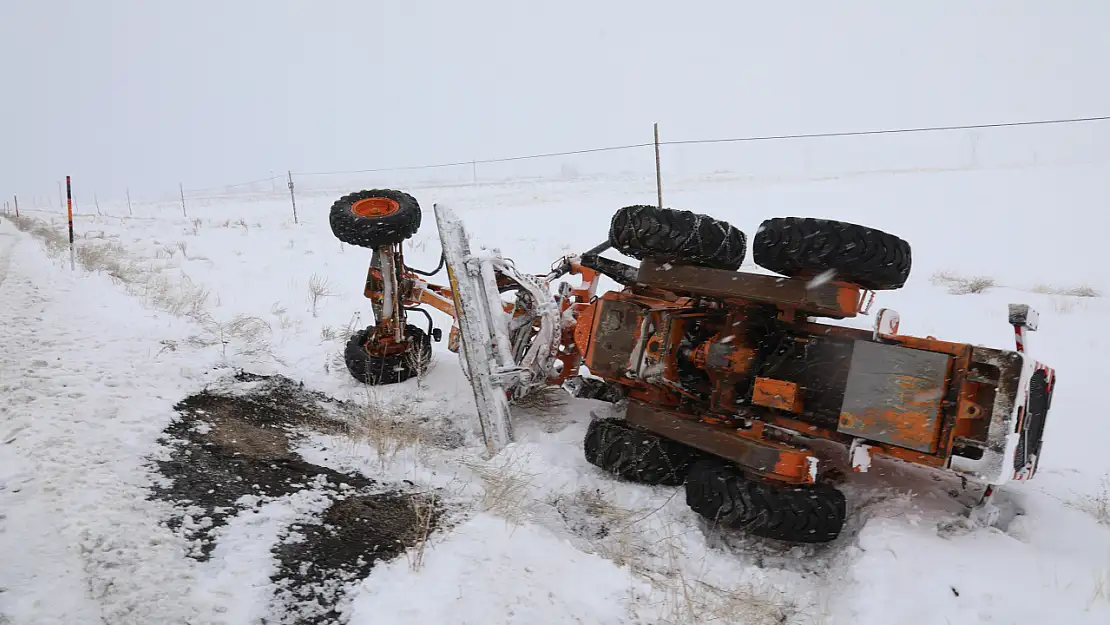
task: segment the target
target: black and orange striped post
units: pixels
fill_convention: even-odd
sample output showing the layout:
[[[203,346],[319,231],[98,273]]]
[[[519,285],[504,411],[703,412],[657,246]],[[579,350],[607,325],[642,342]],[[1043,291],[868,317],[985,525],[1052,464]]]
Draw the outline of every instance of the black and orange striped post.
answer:
[[[73,227],[73,210],[71,182],[71,178],[67,174],[66,179],[67,211],[67,216],[70,248],[71,270],[75,270],[74,230]]]

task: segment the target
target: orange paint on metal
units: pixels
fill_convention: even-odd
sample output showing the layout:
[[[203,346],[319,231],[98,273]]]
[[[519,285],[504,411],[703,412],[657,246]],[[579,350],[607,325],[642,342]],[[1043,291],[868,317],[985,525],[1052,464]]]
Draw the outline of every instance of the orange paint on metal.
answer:
[[[362,217],[380,217],[390,215],[396,213],[400,208],[400,204],[396,201],[388,198],[380,197],[372,197],[356,201],[351,207],[351,212],[356,215]]]
[[[938,419],[931,419],[928,413],[916,411],[907,406],[895,409],[868,412],[859,415],[847,412],[841,413],[840,420],[841,427],[857,429],[865,428],[876,429],[881,428],[895,433],[890,437],[908,446],[926,447],[931,451],[936,449],[938,435],[942,425]]]
[[[579,288],[571,290],[571,296],[575,298],[580,302],[587,302],[591,300],[595,294],[599,275],[595,270],[584,267],[578,264],[572,264],[571,274],[577,274],[581,276],[582,280],[582,284]]]
[[[911,375],[899,375],[894,378],[899,391],[897,399],[890,403],[894,406],[884,410],[874,409],[858,414],[842,411],[839,421],[841,428],[852,429],[883,430],[891,433],[887,441],[897,441],[903,446],[918,449],[927,448],[930,453],[936,449],[942,424],[939,413],[940,406],[938,399],[944,395],[944,388],[932,388],[922,385],[927,381]]]
[[[690,362],[696,367],[703,370],[707,369],[708,354],[710,345],[713,339],[704,342],[697,346],[690,354]]]
[[[680,379],[677,357],[677,349],[666,350],[662,357],[663,363],[663,371],[664,377],[668,380],[678,383]],[[667,345],[676,346],[680,344],[686,332],[687,321],[683,318],[677,317],[672,317],[670,323],[669,333],[666,339]]]
[[[729,357],[730,365],[729,369],[732,374],[745,375],[751,371],[754,365],[756,357],[756,350],[752,348],[741,346],[736,346],[731,353]]]
[[[574,342],[576,348],[583,358],[585,358],[592,334],[595,316],[597,312],[597,306],[592,303],[584,306],[577,314],[577,320],[574,329]]]
[[[419,303],[426,304],[454,318],[456,313],[453,300],[440,294],[430,290],[422,291],[419,299]]]
[[[761,406],[798,413],[802,412],[802,398],[797,384],[792,382],[767,378],[757,377],[753,391],[752,403]]]
[[[763,477],[792,484],[813,483],[813,478],[809,458],[813,456],[812,452],[806,448],[766,438],[764,424],[759,421],[754,421],[749,429],[729,429],[730,433],[739,439],[757,442],[761,447],[774,449],[778,458],[771,471],[757,473]]]
[[[861,291],[858,286],[845,283],[836,283],[838,287],[837,296],[837,305],[844,314],[849,317],[853,317],[860,312]]]
[[[821,438],[839,443],[846,447],[852,442],[853,438],[832,430],[787,416],[774,414],[764,417],[769,423],[781,428],[804,435]],[[867,441],[873,455],[878,454],[914,463],[937,468],[946,466],[947,458],[889,445],[875,441]]]

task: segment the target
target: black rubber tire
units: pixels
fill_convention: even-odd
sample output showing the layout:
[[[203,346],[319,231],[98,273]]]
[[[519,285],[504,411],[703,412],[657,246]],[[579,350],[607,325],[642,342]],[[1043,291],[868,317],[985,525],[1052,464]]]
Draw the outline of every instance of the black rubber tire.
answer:
[[[830,220],[790,217],[765,220],[753,238],[753,261],[761,267],[789,277],[802,278],[813,278],[829,270],[835,271],[834,280],[850,282],[872,290],[891,290],[901,288],[909,277],[912,261],[909,243],[893,235],[865,226]]]
[[[393,384],[405,381],[419,373],[416,363],[421,362],[426,364],[431,361],[431,341],[426,332],[415,326],[407,325],[405,332],[416,349],[422,350],[423,354],[418,358],[413,358],[412,351],[392,356],[378,357],[370,355],[365,349],[365,345],[372,328],[366,328],[352,335],[348,341],[344,353],[346,366],[353,377],[361,383],[375,385]]]
[[[695,464],[689,469],[686,485],[686,503],[698,514],[722,526],[745,531],[756,536],[797,543],[823,543],[835,539],[842,530],[846,514],[846,501],[841,492],[825,484],[792,486],[778,485],[746,478],[740,469],[719,459],[706,459]]]
[[[592,421],[588,427],[584,442],[584,448],[586,460],[624,480],[643,484],[677,486],[682,484],[691,465],[701,455],[697,451],[679,443],[633,428],[621,419],[602,419]]]
[[[744,260],[746,249],[746,238],[743,232],[723,221],[689,211],[666,209],[645,205],[621,207],[614,215],[610,223],[609,241],[613,248],[628,256],[642,260],[681,265],[691,265],[728,270],[737,270]]]
[[[416,199],[404,192],[386,189],[362,190],[348,195],[335,201],[330,210],[330,225],[334,236],[344,243],[360,247],[373,248],[400,243],[417,232],[421,222],[421,210]],[[398,210],[391,214],[377,217],[361,216],[353,213],[353,206],[358,201],[376,197],[387,198],[400,204]]]

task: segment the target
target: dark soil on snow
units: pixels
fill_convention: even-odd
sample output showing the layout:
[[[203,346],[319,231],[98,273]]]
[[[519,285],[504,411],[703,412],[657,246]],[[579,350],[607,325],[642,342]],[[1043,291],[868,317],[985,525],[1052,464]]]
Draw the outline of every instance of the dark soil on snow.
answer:
[[[351,496],[336,502],[323,514],[322,523],[294,528],[302,540],[285,542],[274,551],[280,563],[280,574],[273,579],[279,586],[278,595],[284,605],[293,606],[290,623],[343,623],[337,606],[343,595],[345,585],[365,577],[377,561],[390,559],[425,539],[438,520],[439,514],[431,498],[398,492]]]
[[[169,455],[153,461],[164,480],[152,487],[152,497],[172,502],[179,511],[166,524],[193,542],[192,558],[208,561],[217,545],[214,532],[243,510],[307,489],[325,494],[333,501],[318,518],[293,525],[272,551],[279,570],[272,578],[277,588],[273,622],[304,624],[345,622],[336,606],[344,597],[345,584],[365,577],[376,562],[391,559],[426,539],[441,515],[433,499],[378,483],[361,475],[344,473],[309,463],[292,450],[289,443],[306,431],[341,433],[344,426],[330,414],[343,409],[344,403],[312,391],[282,376],[266,377],[240,372],[230,392],[205,391],[186,398],[175,406],[179,416],[164,432],[162,442]]]

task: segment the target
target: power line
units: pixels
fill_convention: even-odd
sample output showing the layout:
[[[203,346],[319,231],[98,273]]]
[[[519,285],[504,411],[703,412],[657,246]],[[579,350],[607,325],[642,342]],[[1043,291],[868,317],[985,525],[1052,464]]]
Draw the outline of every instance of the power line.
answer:
[[[653,143],[641,143],[624,145],[584,149],[560,152],[553,152],[509,157],[473,160],[434,164],[366,169],[360,170],[321,172],[292,172],[300,176],[317,176],[341,174],[368,173],[442,168],[480,164],[487,164],[563,156],[577,155],[591,153],[632,149],[653,146]]]
[[[872,130],[752,136],[733,138],[662,141],[659,145],[692,145],[802,139],[860,136],[1003,128],[1010,127],[1067,124],[1110,120],[1110,116],[1068,118],[983,124],[918,127]],[[507,157],[418,165],[375,168],[358,170],[319,172],[293,172],[301,176],[317,176],[421,170],[518,161],[652,147],[654,143],[637,143],[623,145]]]
[[[980,124],[916,127],[873,130],[767,135],[730,138],[662,141],[660,145],[676,146],[768,141],[918,133],[1066,124],[1105,121],[1110,121],[1110,116],[1086,117]],[[317,172],[292,172],[299,176],[321,176],[423,170],[499,163],[645,148],[654,146],[651,142],[630,144],[506,157],[417,165],[373,168],[356,170]],[[251,181],[184,190],[189,193],[229,189],[285,179],[283,176],[271,176]]]
[[[685,145],[780,140],[811,138],[824,138],[894,134],[1002,128],[1010,127],[1063,124],[1102,121],[1110,120],[1110,116],[1074,118],[983,124],[921,127],[878,130],[774,135],[719,139],[683,140],[661,142],[660,145]]]
[[[186,192],[193,193],[199,192],[225,189],[251,185],[278,180],[284,179],[284,176],[272,176],[267,178],[250,181],[197,189],[187,189]]]

